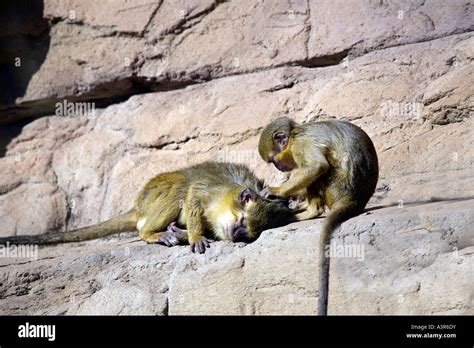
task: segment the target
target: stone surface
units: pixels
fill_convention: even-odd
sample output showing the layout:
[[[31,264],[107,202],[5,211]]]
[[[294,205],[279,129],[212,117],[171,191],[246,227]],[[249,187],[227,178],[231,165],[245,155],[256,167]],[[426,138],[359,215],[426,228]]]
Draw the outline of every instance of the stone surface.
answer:
[[[470,0],[442,1],[387,2],[363,1],[356,7],[345,1],[181,1],[104,1],[91,6],[80,1],[46,1],[31,14],[27,10],[6,28],[2,21],[0,37],[8,54],[0,59],[0,72],[7,72],[8,92],[0,101],[0,236],[32,234],[67,230],[96,223],[131,209],[138,190],[154,175],[210,159],[244,163],[269,182],[279,182],[285,177],[260,159],[256,150],[259,132],[273,118],[286,114],[301,122],[334,118],[349,120],[362,127],[373,140],[379,156],[380,180],[368,208],[386,207],[347,222],[336,238],[366,247],[364,261],[335,257],[332,269],[330,313],[431,314],[472,313],[472,253],[474,233],[472,222],[473,176],[474,51],[473,10]],[[204,256],[190,255],[188,249],[148,246],[127,237],[40,249],[40,260],[27,263],[0,257],[0,310],[5,314],[35,313],[104,314],[313,314],[317,300],[315,262],[320,219],[267,232],[256,242],[248,246],[218,243]],[[83,106],[82,112],[75,113],[57,108],[56,102]],[[17,54],[22,58],[22,67],[8,66]],[[217,294],[224,294],[225,301],[216,301]]]
[[[365,0],[356,6],[346,1],[327,2],[323,0],[305,1],[222,1],[218,0],[192,1],[105,1],[92,5],[79,1],[44,0],[43,16],[50,24],[48,40],[38,41],[37,45],[48,51],[39,70],[32,75],[25,91],[12,103],[0,106],[0,122],[10,122],[17,119],[54,111],[55,102],[64,98],[72,100],[99,100],[106,103],[138,93],[198,83],[228,75],[247,73],[288,65],[317,67],[336,64],[346,57],[357,57],[371,50],[420,42],[473,30],[472,15],[474,11],[472,2],[468,0],[454,0],[448,4],[441,0],[380,2]],[[27,63],[31,58],[26,50],[19,55]]]
[[[315,265],[321,218],[267,231],[253,244],[215,242],[205,255],[192,254],[187,245],[170,248],[157,245],[146,245],[135,237],[116,237],[107,241],[94,241],[39,249],[36,259],[0,258],[0,314],[106,314],[115,315],[138,314],[178,315],[191,314],[315,314],[317,303],[317,272]],[[474,280],[472,270],[474,266],[473,229],[474,217],[472,209],[473,200],[454,200],[441,202],[380,208],[346,222],[334,236],[331,272],[329,314],[474,314]],[[342,247],[347,248],[345,255],[336,250]]]

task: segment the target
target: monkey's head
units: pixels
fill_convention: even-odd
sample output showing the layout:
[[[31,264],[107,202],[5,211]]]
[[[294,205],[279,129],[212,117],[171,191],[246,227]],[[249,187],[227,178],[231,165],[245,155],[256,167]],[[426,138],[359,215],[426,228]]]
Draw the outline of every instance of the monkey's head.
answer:
[[[264,198],[249,188],[245,188],[239,193],[238,200],[239,208],[242,213],[240,217],[233,227],[231,233],[231,240],[236,241],[249,242],[253,241],[259,237],[262,231],[272,228],[282,226],[291,222],[296,221],[294,211],[288,205],[288,201],[284,199],[270,199]]]
[[[268,163],[273,163],[276,168],[281,171],[291,171],[295,166],[293,159],[291,155],[290,151],[286,151],[290,141],[290,133],[295,126],[295,122],[289,118],[285,117],[280,117],[269,123],[264,129],[260,137],[258,147],[260,156]]]

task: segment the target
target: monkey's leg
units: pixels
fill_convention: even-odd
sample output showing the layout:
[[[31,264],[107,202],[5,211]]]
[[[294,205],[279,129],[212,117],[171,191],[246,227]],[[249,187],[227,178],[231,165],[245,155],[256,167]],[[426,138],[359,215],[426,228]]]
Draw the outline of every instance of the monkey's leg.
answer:
[[[299,221],[311,219],[321,215],[324,211],[324,203],[321,197],[317,196],[313,197],[308,197],[307,202],[307,206],[304,211],[296,213],[296,219]]]
[[[142,226],[138,225],[139,235],[141,239],[148,243],[160,243],[170,247],[179,244],[179,240],[173,232],[168,231],[162,232],[171,221],[168,221],[171,219],[160,218],[155,219],[150,219],[144,220],[145,222]],[[140,225],[140,219],[139,222]]]
[[[320,189],[319,185],[315,182],[306,189],[306,206],[301,210],[296,211],[296,217],[297,221],[306,220],[314,218],[320,215],[324,212],[325,203],[323,199],[319,193]]]
[[[309,206],[308,199],[306,199],[302,202],[298,203],[297,204],[295,208],[293,208],[293,210],[295,214],[300,213],[306,211],[306,210],[308,207]]]

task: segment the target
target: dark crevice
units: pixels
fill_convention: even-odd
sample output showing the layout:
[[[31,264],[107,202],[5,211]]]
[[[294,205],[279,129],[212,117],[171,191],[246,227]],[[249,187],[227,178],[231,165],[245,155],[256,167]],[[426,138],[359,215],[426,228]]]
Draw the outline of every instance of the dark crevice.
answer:
[[[183,140],[175,141],[170,141],[157,144],[140,144],[137,146],[141,148],[156,149],[160,150],[170,145],[181,145],[186,143],[192,140],[197,138],[197,136],[187,136],[189,137],[185,137]]]
[[[155,9],[153,11],[144,27],[143,31],[141,32],[141,36],[143,37],[147,31],[150,24],[152,22],[160,8],[163,2],[163,0],[161,0],[157,5]]]
[[[456,197],[440,197],[436,196],[428,199],[423,200],[405,201],[403,203],[404,206],[417,205],[421,205],[435,203],[443,202],[450,203],[454,203],[464,201],[473,200],[474,196]],[[374,211],[391,207],[398,206],[399,202],[390,203],[371,207],[365,209],[364,212]]]
[[[68,103],[81,102],[89,102],[94,103],[95,108],[104,108],[113,104],[123,102],[136,95],[154,92],[162,92],[182,89],[188,86],[203,82],[198,80],[166,80],[156,81],[143,77],[132,76],[119,80],[105,82],[97,86],[88,92],[74,96],[66,96],[59,98],[33,101],[24,103],[20,105],[13,105],[2,108],[0,106],[0,126],[2,126],[16,122],[20,120],[35,117],[39,117],[54,114],[56,109],[56,103],[62,103],[65,99]]]
[[[351,50],[347,49],[346,50],[336,53],[329,55],[310,58],[296,63],[298,66],[310,68],[318,68],[330,66],[337,65],[344,59],[347,57],[350,51]]]
[[[422,39],[411,41],[408,39],[403,40],[400,42],[394,43],[390,43],[382,42],[372,47],[364,47],[362,46],[358,47],[356,42],[350,49],[350,58],[357,58],[370,53],[377,51],[406,46],[425,43],[451,37],[451,36],[467,34],[474,32],[474,25],[466,29],[457,29],[450,32],[437,35],[430,36]]]
[[[470,118],[474,112],[474,108],[466,108],[454,106],[447,106],[445,105],[438,109],[432,111],[430,117],[428,117],[432,124],[437,125],[446,125],[454,123],[462,122],[466,119]]]
[[[57,258],[58,257],[51,256],[46,257],[37,259],[30,260],[23,262],[19,262],[6,264],[4,265],[0,265],[0,268],[12,267],[16,267],[20,265],[28,264],[33,262],[37,263],[39,261],[45,260],[49,260]]]
[[[156,3],[157,7],[151,13],[149,18],[142,31],[136,31],[114,30],[113,26],[103,25],[96,25],[89,23],[84,22],[84,20],[80,20],[78,19],[72,20],[66,17],[53,16],[48,18],[49,23],[51,27],[61,22],[65,22],[69,25],[84,26],[96,30],[104,32],[94,38],[111,37],[119,37],[140,38],[144,37],[151,22],[161,6],[162,2]],[[152,3],[141,5],[144,6],[148,6],[152,5]]]
[[[162,311],[163,316],[169,316],[169,298],[167,295],[165,302],[166,300],[165,305],[164,309],[163,307],[163,313]]]
[[[298,83],[295,81],[288,81],[288,82],[281,84],[279,84],[270,88],[260,91],[263,92],[274,92],[279,91],[285,89],[290,89],[296,85]]]
[[[5,156],[8,149],[8,144],[21,133],[23,128],[29,122],[26,120],[20,120],[14,123],[6,125],[0,128],[0,158]],[[1,188],[0,193],[1,195]]]
[[[186,17],[181,20],[175,25],[167,29],[162,35],[166,35],[171,33],[175,34],[179,34],[201,22],[204,17],[214,11],[218,6],[227,1],[223,0],[218,0],[207,8],[200,12],[199,12],[192,16]]]

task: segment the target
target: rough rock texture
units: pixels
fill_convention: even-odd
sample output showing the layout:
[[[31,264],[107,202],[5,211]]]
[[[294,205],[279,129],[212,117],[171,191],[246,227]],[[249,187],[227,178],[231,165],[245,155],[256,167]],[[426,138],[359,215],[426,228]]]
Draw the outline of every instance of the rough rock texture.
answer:
[[[24,94],[19,97],[14,105],[6,105],[4,111],[0,113],[0,122],[53,111],[56,100],[99,100],[108,102],[142,92],[174,89],[224,76],[260,71],[287,65],[315,67],[340,63],[346,57],[360,56],[369,51],[431,40],[441,37],[472,31],[474,27],[472,17],[474,6],[470,0],[453,0],[448,5],[442,0],[429,0],[380,2],[367,0],[357,6],[343,0],[329,2],[324,0],[306,1],[223,1],[217,0],[159,1],[138,0],[102,1],[92,5],[78,0],[46,0],[43,7],[44,18],[50,22],[49,39],[37,42],[39,46],[50,46],[40,68],[32,77]],[[26,51],[23,56],[25,65],[32,64]]]
[[[2,91],[0,105],[0,236],[38,234],[53,230],[65,230],[98,222],[130,209],[139,188],[155,174],[210,159],[247,163],[259,176],[278,181],[278,173],[259,159],[256,149],[259,132],[269,120],[286,113],[300,122],[334,117],[349,120],[362,127],[374,139],[381,168],[378,190],[369,204],[372,213],[348,221],[337,234],[336,241],[365,248],[364,258],[332,258],[330,313],[433,314],[474,313],[473,228],[474,68],[474,9],[471,1],[362,1],[357,7],[346,1],[103,1],[95,3],[46,0],[41,8],[21,9],[12,24],[1,20],[0,40],[7,53],[1,57]],[[40,249],[39,261],[0,258],[0,313],[192,314],[205,313],[251,314],[314,314],[317,301],[315,259],[320,219],[269,231],[249,246],[216,243],[205,256],[190,255],[186,247],[147,246],[131,237]],[[95,112],[59,113],[56,102],[95,102]],[[10,65],[19,55],[21,67]]]
[[[132,237],[111,240],[107,242],[97,241],[39,249],[38,260],[3,259],[0,265],[0,314],[259,314],[315,314],[317,302],[317,273],[315,266],[320,219],[267,231],[254,243],[247,245],[228,242],[215,242],[204,256],[192,254],[187,246],[169,248],[157,245],[148,245]],[[472,232],[474,200],[453,200],[421,205],[397,206],[373,210],[346,223],[334,237],[335,247],[361,247],[350,257],[333,257],[332,265],[329,314],[473,314],[474,281],[472,274],[474,259]]]

